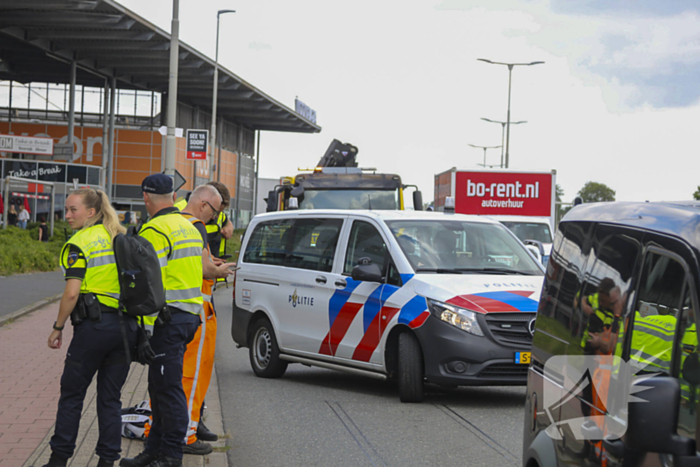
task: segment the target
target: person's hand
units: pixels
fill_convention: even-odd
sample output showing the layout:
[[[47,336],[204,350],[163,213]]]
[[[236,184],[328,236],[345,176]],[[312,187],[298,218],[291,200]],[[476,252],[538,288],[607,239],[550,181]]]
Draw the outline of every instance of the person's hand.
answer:
[[[50,335],[48,339],[48,347],[52,349],[60,349],[62,341],[62,331],[54,330],[53,330]]]
[[[225,262],[223,259],[212,256],[211,255],[211,259],[213,263],[215,266],[219,266]]]
[[[229,276],[234,274],[234,272],[229,268],[235,268],[236,264],[237,263],[234,262],[230,263],[224,263],[220,265],[216,268],[217,274],[216,272],[216,277],[219,278],[225,278]]]

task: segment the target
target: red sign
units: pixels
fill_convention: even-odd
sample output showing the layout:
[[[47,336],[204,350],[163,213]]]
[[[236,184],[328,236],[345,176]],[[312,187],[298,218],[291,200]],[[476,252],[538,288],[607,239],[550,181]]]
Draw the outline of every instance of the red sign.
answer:
[[[551,173],[518,173],[494,171],[490,172],[475,172],[457,171],[456,176],[455,199],[455,212],[464,214],[485,215],[510,215],[548,217],[552,216],[552,181],[553,177]]]

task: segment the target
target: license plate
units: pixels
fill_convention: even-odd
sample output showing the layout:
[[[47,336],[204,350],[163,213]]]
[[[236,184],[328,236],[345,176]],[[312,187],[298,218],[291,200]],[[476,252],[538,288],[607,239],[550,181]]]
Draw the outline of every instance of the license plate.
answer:
[[[515,352],[515,363],[518,364],[530,364],[531,356],[531,352]]]

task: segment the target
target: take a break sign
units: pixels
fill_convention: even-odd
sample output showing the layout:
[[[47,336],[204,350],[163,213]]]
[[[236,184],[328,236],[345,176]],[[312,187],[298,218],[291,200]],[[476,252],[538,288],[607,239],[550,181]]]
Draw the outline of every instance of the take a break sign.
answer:
[[[206,160],[207,156],[208,130],[192,130],[188,129],[186,133],[186,158],[190,160]]]

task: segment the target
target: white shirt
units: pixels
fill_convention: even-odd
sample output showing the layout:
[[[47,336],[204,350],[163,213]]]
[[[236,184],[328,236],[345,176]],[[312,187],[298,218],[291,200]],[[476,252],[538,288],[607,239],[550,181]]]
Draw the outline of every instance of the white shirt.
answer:
[[[21,221],[29,220],[30,218],[30,216],[27,210],[25,209],[26,210],[22,210],[18,215],[18,220]]]

